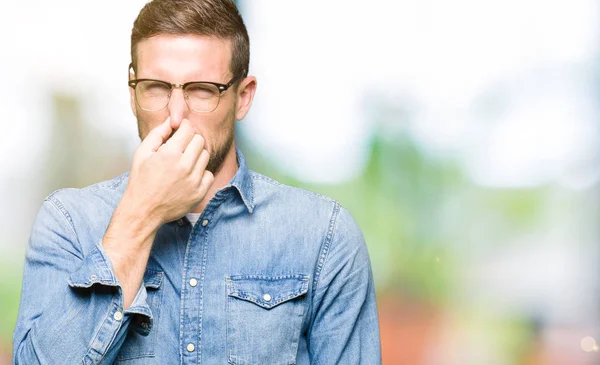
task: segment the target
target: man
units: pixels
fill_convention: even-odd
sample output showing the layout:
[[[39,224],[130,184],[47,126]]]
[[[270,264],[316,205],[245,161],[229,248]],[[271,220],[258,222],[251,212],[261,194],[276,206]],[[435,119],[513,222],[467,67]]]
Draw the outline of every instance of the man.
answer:
[[[132,30],[130,81],[131,103],[142,141],[134,154],[130,173],[81,189],[58,190],[46,198],[35,220],[26,256],[21,304],[14,340],[14,364],[286,364],[379,364],[380,360],[378,321],[369,257],[360,230],[347,211],[329,198],[283,185],[248,169],[234,141],[234,124],[246,116],[258,85],[255,78],[247,75],[249,60],[248,33],[234,3],[228,0],[154,0],[142,8]]]

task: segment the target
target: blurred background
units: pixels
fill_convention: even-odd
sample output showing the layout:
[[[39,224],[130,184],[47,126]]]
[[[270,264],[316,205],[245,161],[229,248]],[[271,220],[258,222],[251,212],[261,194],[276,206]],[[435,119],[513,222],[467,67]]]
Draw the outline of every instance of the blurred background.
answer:
[[[598,364],[600,335],[600,228],[600,3],[594,0],[452,0],[288,1],[242,0],[238,2],[251,37],[251,74],[258,76],[259,86],[250,116],[238,123],[238,142],[253,169],[286,183],[329,195],[343,203],[362,227],[371,255],[379,306],[384,365],[507,365]],[[126,85],[131,26],[145,0],[91,2],[71,0],[36,1],[4,3],[0,12],[0,127],[0,233],[0,364],[10,364],[11,340],[18,310],[24,255],[33,219],[45,196],[59,188],[84,186],[113,177],[128,170],[132,153],[139,141]]]

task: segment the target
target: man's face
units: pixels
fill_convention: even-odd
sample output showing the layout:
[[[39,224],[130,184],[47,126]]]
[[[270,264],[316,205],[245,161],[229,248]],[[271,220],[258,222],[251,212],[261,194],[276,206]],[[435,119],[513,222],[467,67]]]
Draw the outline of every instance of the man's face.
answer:
[[[207,81],[226,84],[233,78],[230,68],[231,54],[231,41],[195,35],[176,36],[172,35],[159,35],[139,42],[137,52],[137,71],[135,78],[157,79],[176,84],[181,84],[192,81]],[[247,84],[242,82],[238,91],[233,87],[222,93],[219,104],[214,111],[207,113],[199,113],[192,110],[187,105],[181,88],[173,88],[168,106],[161,111],[146,111],[140,108],[135,101],[135,92],[130,88],[132,108],[137,119],[139,136],[143,140],[151,129],[170,118],[170,124],[174,131],[180,126],[183,119],[188,119],[198,134],[202,135],[205,141],[205,148],[211,154],[207,170],[217,173],[228,153],[232,153],[236,116],[240,116],[240,109],[237,104],[246,102],[238,94],[243,93],[242,86]],[[242,118],[247,110],[242,110]]]

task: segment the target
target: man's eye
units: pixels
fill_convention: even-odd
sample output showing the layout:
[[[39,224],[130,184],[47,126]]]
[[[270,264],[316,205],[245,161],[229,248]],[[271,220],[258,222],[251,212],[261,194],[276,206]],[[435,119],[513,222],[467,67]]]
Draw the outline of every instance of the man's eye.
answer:
[[[189,85],[186,89],[186,92],[190,97],[204,99],[208,99],[214,97],[218,94],[218,90],[212,85],[198,84]]]
[[[164,84],[157,82],[145,82],[139,85],[142,92],[152,94],[161,94],[168,93],[170,89]]]

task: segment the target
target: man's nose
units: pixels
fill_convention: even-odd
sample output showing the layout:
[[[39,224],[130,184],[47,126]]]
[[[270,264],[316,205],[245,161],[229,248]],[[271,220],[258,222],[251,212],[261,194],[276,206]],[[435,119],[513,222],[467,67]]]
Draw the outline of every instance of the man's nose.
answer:
[[[185,100],[185,96],[183,90],[180,88],[174,88],[171,93],[171,95],[168,106],[169,114],[170,118],[171,128],[175,130],[179,127],[183,119],[188,117],[189,109]]]

